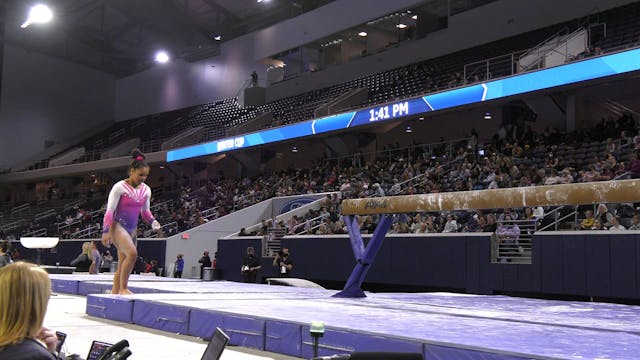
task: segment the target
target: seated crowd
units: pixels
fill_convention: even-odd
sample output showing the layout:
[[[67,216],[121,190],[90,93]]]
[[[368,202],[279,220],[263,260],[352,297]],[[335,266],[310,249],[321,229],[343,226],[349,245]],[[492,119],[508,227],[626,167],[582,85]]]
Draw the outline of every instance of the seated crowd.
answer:
[[[549,129],[537,134],[527,127],[503,126],[488,144],[483,147],[483,155],[479,155],[477,131],[472,130],[470,140],[457,144],[453,154],[443,148],[416,145],[409,152],[398,145],[387,147],[384,154],[375,158],[366,158],[359,154],[340,160],[319,160],[315,167],[303,169],[288,169],[251,178],[233,179],[220,175],[193,189],[187,180],[178,193],[165,193],[161,199],[155,197],[152,202],[154,214],[164,226],[164,235],[169,236],[272,197],[325,192],[340,192],[343,198],[459,191],[609,180],[622,176],[633,177],[640,173],[640,162],[634,152],[639,137],[630,137],[636,130],[630,117],[624,116],[616,121],[611,119],[597,124],[593,129],[565,134]],[[486,211],[444,213],[406,214],[399,216],[391,231],[399,233],[416,232],[477,231],[493,227],[497,217],[505,211]],[[347,232],[340,215],[338,200],[333,200],[322,207],[273,226],[285,228],[287,234],[339,234]],[[69,237],[83,228],[99,234],[103,203],[87,202],[57,215],[55,229],[48,234]],[[361,217],[363,233],[375,228],[376,217]],[[517,219],[530,218],[528,209],[512,209]],[[147,224],[140,222],[141,235],[150,234]],[[37,223],[33,222],[27,225],[26,230],[38,228]],[[264,235],[257,231],[251,234]],[[586,147],[588,151],[578,152]]]

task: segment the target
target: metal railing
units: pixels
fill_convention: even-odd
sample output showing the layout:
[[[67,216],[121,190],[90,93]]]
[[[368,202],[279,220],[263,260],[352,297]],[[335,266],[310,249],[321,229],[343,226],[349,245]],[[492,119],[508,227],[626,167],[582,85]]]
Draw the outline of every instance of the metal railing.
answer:
[[[219,206],[217,206],[201,211],[202,216],[206,219],[210,221],[211,220],[217,219],[219,215]]]
[[[543,58],[549,54],[554,53],[564,56],[564,62],[568,62],[572,58],[569,54],[568,44],[570,40],[581,32],[585,32],[585,28],[580,28],[565,35],[560,35],[555,39],[551,39],[552,43],[543,45],[550,45],[546,48],[545,46],[534,48],[527,52],[521,55],[518,61],[518,65],[519,67],[518,72],[524,72],[548,66],[543,59]],[[520,68],[521,64],[520,63],[525,56],[534,55],[536,56],[534,61],[527,65]],[[559,51],[563,46],[564,42],[564,51]]]
[[[7,231],[15,229],[27,223],[26,220],[22,219],[1,225],[0,227],[0,231],[6,232]]]
[[[168,233],[169,234],[173,234],[178,232],[178,226],[177,222],[174,221],[163,225],[161,226],[160,231],[155,231],[151,229],[148,230],[144,232],[144,237],[147,238],[151,238],[166,237]],[[171,230],[176,230],[174,231]]]
[[[57,213],[54,209],[48,209],[50,210],[46,210],[39,213],[34,216],[34,221],[40,221],[47,218],[51,217],[55,217]]]
[[[286,229],[278,227],[276,228],[267,228],[267,235],[263,239],[264,242],[263,247],[263,256],[273,256],[280,250],[281,246],[281,241],[282,237],[284,237],[286,233]]]
[[[499,220],[497,229],[492,236],[492,240],[491,263],[508,263],[531,264],[532,252],[532,237],[536,230],[539,219],[527,219],[525,220]]]
[[[235,211],[246,207],[257,203],[263,200],[262,199],[261,196],[264,195],[258,192],[259,193],[250,194],[239,196],[235,199],[234,198],[233,207],[233,211]]]
[[[68,228],[72,227],[72,226],[81,224],[82,222],[82,218],[78,218],[80,219],[73,219],[72,222],[69,223],[65,222],[56,223],[57,231],[60,232],[65,229]]]
[[[22,234],[21,237],[39,237],[46,236],[47,234],[47,229],[45,228],[40,228],[42,229],[34,230],[34,231]]]
[[[31,205],[29,204],[31,203],[26,203],[12,208],[11,210],[11,214],[13,215],[19,213],[20,213],[29,209]]]
[[[516,73],[517,65],[517,60],[526,50],[522,50],[470,63],[464,65],[463,70],[463,80],[468,84],[480,81],[486,81],[495,78],[513,75]],[[503,69],[509,69],[505,73]]]
[[[393,185],[390,189],[388,195],[399,195],[403,194],[406,190],[406,185],[415,182],[420,183],[419,180],[426,179],[429,171],[430,170],[435,168],[430,168],[425,171],[409,179]],[[450,168],[450,166],[463,160],[462,158],[457,158],[441,165],[436,166],[441,167],[446,171]]]
[[[304,225],[303,227],[302,225],[302,230],[294,233],[294,235],[301,235],[305,234],[310,230],[314,230],[318,228],[323,225],[327,226],[326,225],[326,220],[328,217],[328,215],[320,215],[316,217],[311,219],[305,220]],[[309,227],[307,227],[307,224],[312,224],[317,221],[317,223],[316,224]]]
[[[548,224],[537,230],[540,231],[544,231],[553,227],[555,229],[553,230],[558,230],[558,224],[559,224],[558,220],[560,216],[560,211],[565,207],[563,206],[559,206],[545,213],[541,220],[544,224],[548,218],[553,220]]]
[[[407,147],[400,148],[379,150],[370,152],[351,154],[337,157],[327,158],[323,160],[323,165],[325,165],[329,162],[336,161],[339,163],[343,160],[348,159],[354,159],[356,162],[358,157],[372,157],[387,156],[391,160],[400,153],[406,152],[407,157],[411,157],[414,152],[414,150],[421,149],[423,153],[433,154],[436,149],[444,148],[446,155],[452,157],[455,151],[454,147],[462,143],[468,144],[471,138],[461,138],[457,139],[440,142],[415,145]]]
[[[537,54],[539,60],[540,56],[541,50],[546,47],[551,43],[554,42],[559,45],[561,38],[565,38],[570,33],[570,29],[567,27],[565,27],[560,30],[547,38],[541,42],[527,50],[528,51],[523,52],[518,61],[522,58],[529,55]],[[526,68],[522,71],[527,71],[528,69]]]
[[[70,234],[69,237],[73,239],[74,239],[97,238],[101,232],[101,229],[91,226],[86,228],[85,228]],[[95,234],[97,236],[92,236]]]
[[[168,207],[172,207],[174,202],[174,200],[173,199],[169,199],[158,203],[153,204],[150,208],[152,212],[159,211],[157,210],[166,205]]]

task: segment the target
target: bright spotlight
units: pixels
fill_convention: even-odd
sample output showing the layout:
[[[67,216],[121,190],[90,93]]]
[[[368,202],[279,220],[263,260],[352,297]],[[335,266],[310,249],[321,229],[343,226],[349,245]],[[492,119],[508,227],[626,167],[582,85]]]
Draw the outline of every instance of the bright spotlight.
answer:
[[[215,35],[214,38],[214,40],[219,41],[221,41],[222,37],[221,35]]]
[[[37,4],[30,9],[28,18],[21,26],[21,28],[25,28],[34,23],[44,23],[48,22],[52,19],[53,15],[51,9],[47,5],[41,4]]]
[[[158,51],[155,56],[155,61],[159,63],[167,63],[169,60],[169,56],[166,51]]]
[[[362,37],[366,37],[368,35],[367,32],[363,31],[359,32],[358,35]]]
[[[398,24],[395,26],[400,29],[403,29],[407,27],[407,25],[402,23]]]

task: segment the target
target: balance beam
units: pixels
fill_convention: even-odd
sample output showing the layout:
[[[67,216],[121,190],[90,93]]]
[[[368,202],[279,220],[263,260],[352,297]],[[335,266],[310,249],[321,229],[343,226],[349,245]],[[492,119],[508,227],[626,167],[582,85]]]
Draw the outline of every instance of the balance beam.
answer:
[[[640,179],[549,185],[513,188],[440,193],[395,196],[360,199],[347,199],[342,202],[341,211],[343,215],[361,215],[460,210],[475,209],[512,208],[539,206],[579,205],[587,204],[606,203],[640,202]]]

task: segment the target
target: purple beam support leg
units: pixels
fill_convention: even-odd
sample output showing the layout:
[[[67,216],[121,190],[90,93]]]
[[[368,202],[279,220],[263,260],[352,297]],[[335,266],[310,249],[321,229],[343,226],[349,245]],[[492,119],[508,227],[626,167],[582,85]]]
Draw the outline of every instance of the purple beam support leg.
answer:
[[[347,228],[349,236],[355,259],[357,261],[363,257],[365,250],[360,231],[358,223],[355,215],[348,215],[344,217],[345,224]]]
[[[364,248],[363,241],[358,228],[354,217],[350,216],[346,223],[349,233],[350,238],[356,259],[356,264],[343,290],[332,296],[337,297],[346,297],[351,298],[362,297],[366,297],[361,288],[367,273],[375,258],[393,221],[392,217],[383,214],[380,219],[372,237],[362,255],[358,256],[357,252]]]

